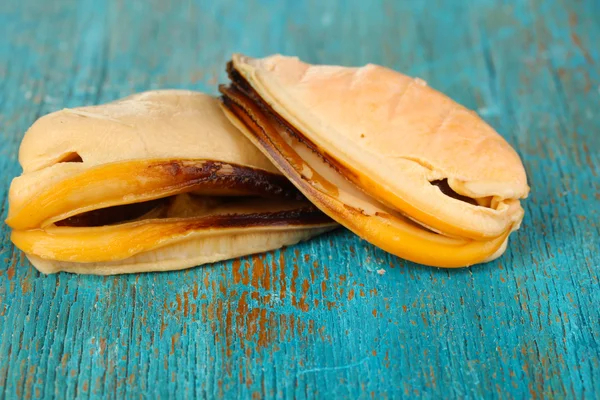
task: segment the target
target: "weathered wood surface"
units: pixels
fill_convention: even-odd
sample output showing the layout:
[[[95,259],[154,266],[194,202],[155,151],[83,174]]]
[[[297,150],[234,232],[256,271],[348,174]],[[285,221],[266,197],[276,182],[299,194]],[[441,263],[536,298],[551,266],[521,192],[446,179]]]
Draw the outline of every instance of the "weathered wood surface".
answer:
[[[518,149],[526,164],[532,188],[522,229],[515,235],[505,256],[485,266],[453,271],[421,267],[385,254],[343,230],[282,251],[180,272],[102,278],[64,274],[43,277],[10,244],[8,228],[2,225],[0,279],[0,398],[249,397],[395,398],[399,397],[592,398],[600,396],[600,238],[600,3],[594,0],[462,1],[188,1],[4,0],[0,2],[0,195],[6,216],[6,193],[11,177],[20,173],[16,154],[23,132],[40,115],[65,107],[102,102],[148,88],[190,88],[216,93],[216,83],[225,81],[224,64],[234,50],[260,56],[276,52],[294,54],[313,62],[349,64],[380,63],[422,78],[484,116]]]

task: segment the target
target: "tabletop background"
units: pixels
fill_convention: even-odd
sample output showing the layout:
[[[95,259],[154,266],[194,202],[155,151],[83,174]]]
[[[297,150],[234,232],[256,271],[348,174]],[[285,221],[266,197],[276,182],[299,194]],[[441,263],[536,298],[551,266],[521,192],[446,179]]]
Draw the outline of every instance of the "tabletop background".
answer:
[[[16,154],[23,133],[38,116],[63,108],[108,101],[138,91],[159,88],[189,88],[215,93],[217,82],[225,82],[224,66],[233,51],[261,57],[276,52],[298,56],[310,62],[351,65],[379,63],[422,78],[481,115],[517,148],[527,168],[532,194],[524,204],[526,214],[522,229],[512,236],[507,254],[493,263],[461,270],[445,270],[419,266],[386,254],[344,230],[287,249],[180,272],[105,277],[39,274],[11,244],[6,225],[0,233],[0,398],[194,398],[205,397],[248,398],[400,398],[428,397],[469,398],[591,398],[600,396],[600,224],[600,2],[595,0],[461,1],[192,1],[2,0],[0,4],[0,190],[3,218],[7,212],[6,193],[11,178],[21,173]]]

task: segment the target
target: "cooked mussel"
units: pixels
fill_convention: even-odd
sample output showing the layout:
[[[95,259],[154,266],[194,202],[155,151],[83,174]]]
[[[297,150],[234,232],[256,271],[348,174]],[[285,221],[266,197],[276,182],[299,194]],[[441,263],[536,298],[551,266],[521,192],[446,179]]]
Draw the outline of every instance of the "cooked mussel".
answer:
[[[519,157],[509,144],[476,114],[431,88],[421,79],[409,77],[381,66],[369,65],[359,68],[308,65],[297,58],[278,55],[257,59],[235,54],[227,68],[231,83],[220,87],[223,108],[230,119],[279,169],[310,201],[335,220],[366,240],[391,253],[422,264],[444,267],[461,267],[488,261],[501,255],[505,249],[509,234],[519,227],[524,213],[519,201],[529,193],[525,171]]]
[[[41,272],[69,271],[78,273],[109,274],[178,269],[274,249],[300,241],[333,228],[337,225],[317,209],[226,119],[215,98],[196,92],[173,90],[163,90],[142,93],[103,105],[62,110],[40,118],[27,132],[20,147],[19,159],[24,173],[13,180],[10,190],[7,224],[13,228],[12,240]]]

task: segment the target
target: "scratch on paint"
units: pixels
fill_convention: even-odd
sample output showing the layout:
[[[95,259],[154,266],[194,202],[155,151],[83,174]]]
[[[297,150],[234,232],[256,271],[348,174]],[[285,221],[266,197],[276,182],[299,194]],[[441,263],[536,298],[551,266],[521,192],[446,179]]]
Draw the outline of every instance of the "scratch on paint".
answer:
[[[352,368],[357,367],[367,362],[370,357],[366,357],[355,363],[348,364],[340,366],[330,367],[319,367],[303,370],[298,372],[297,375],[302,375],[310,373],[331,371],[348,369]]]

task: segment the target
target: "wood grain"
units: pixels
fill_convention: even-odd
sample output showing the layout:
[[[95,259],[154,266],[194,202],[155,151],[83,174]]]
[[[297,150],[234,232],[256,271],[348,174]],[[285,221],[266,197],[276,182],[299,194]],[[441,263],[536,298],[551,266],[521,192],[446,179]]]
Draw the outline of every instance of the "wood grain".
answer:
[[[278,52],[297,55],[311,62],[348,64],[379,63],[422,78],[470,108],[475,109],[519,150],[528,171],[533,195],[525,202],[526,219],[502,258],[486,265],[454,271],[421,267],[386,254],[343,230],[281,251],[179,272],[113,277],[39,275],[11,244],[7,227],[2,225],[0,279],[0,398],[214,398],[414,398],[594,398],[600,394],[600,292],[599,288],[600,202],[600,2],[592,0],[434,1],[181,1],[7,0],[0,2],[0,196],[6,217],[6,192],[12,177],[18,175],[17,148],[25,130],[39,116],[61,108],[107,101],[137,91],[156,88],[190,88],[216,93],[216,83],[225,81],[224,65],[234,51],[260,56]]]

